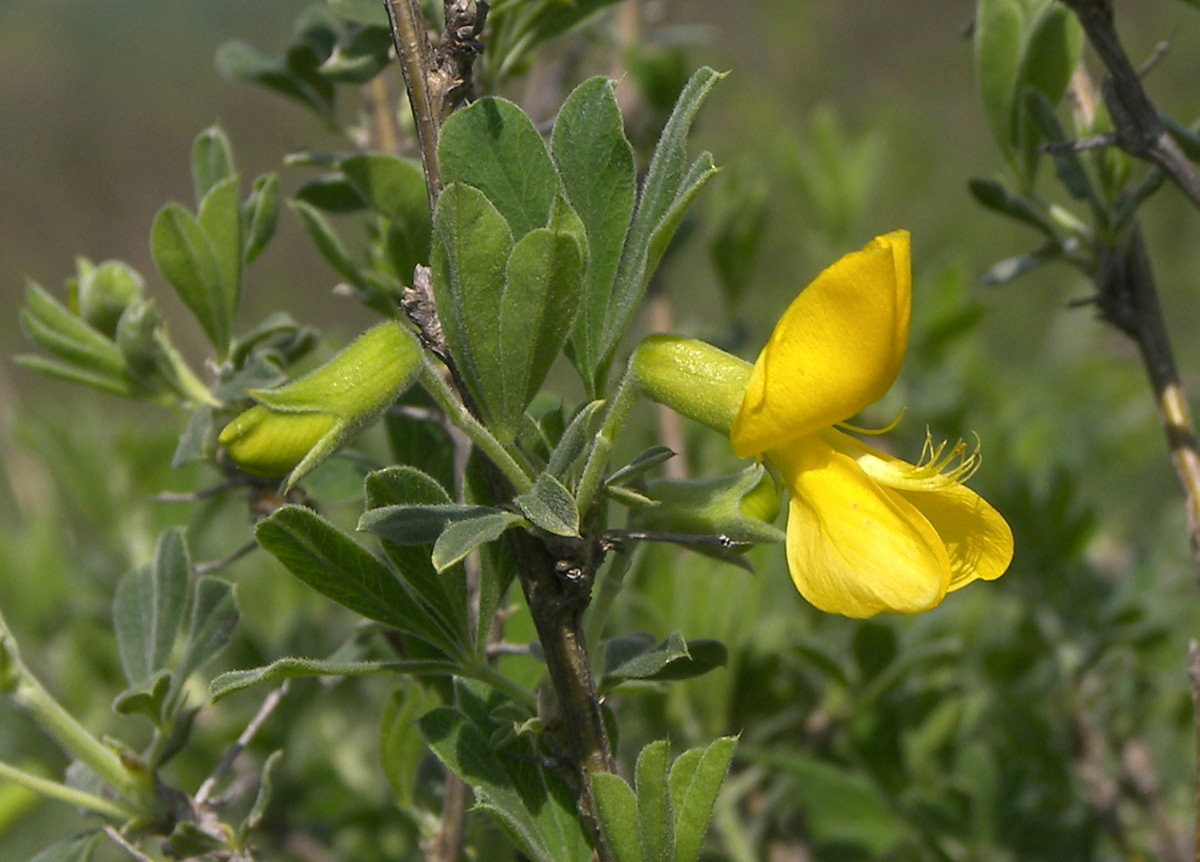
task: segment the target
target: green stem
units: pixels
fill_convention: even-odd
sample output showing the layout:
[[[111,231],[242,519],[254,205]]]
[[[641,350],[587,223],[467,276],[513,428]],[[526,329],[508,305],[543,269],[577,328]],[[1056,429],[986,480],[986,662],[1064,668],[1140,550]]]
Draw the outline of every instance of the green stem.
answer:
[[[0,778],[9,780],[45,797],[63,802],[74,807],[83,808],[101,815],[124,821],[128,821],[137,817],[137,812],[130,808],[119,803],[61,783],[34,775],[4,762],[0,760]]]
[[[184,398],[196,404],[206,404],[212,406],[221,406],[220,400],[214,397],[209,389],[192,370],[186,361],[160,329],[155,334],[156,341],[170,365],[176,386],[172,387]]]
[[[621,591],[624,579],[632,565],[632,553],[621,553],[616,556],[602,575],[598,586],[593,593],[593,598],[587,612],[584,631],[586,648],[589,655],[596,656],[600,636],[609,611],[616,597]]]
[[[516,683],[489,665],[481,663],[470,666],[466,666],[462,669],[464,675],[482,682],[507,695],[515,702],[535,712],[538,706],[536,695]]]
[[[138,775],[131,771],[114,751],[98,740],[49,694],[21,661],[15,642],[4,621],[0,617],[0,687],[17,704],[28,712],[43,729],[71,754],[82,762],[113,788],[120,796],[151,813],[158,807],[152,803],[153,781],[149,772]]]
[[[638,395],[630,370],[627,366],[609,403],[603,420],[585,464],[580,480],[577,496],[579,510],[582,515],[590,509],[598,492],[609,457],[617,436],[627,417]]]
[[[454,425],[460,429],[496,466],[513,485],[517,493],[528,493],[532,487],[531,473],[517,461],[511,453],[470,413],[456,396],[426,356],[422,361],[419,373],[420,382]]]

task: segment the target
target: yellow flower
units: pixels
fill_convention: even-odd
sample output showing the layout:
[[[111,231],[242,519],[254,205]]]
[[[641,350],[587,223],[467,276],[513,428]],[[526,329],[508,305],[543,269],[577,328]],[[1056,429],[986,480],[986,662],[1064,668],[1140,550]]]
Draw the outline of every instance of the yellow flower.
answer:
[[[977,467],[978,453],[967,455],[961,443],[946,457],[930,444],[918,465],[910,464],[872,449],[835,428],[884,394],[897,376],[906,347],[912,301],[908,232],[898,231],[876,239],[859,252],[849,254],[821,273],[790,305],[756,361],[729,436],[739,457],[765,456],[780,470],[790,494],[785,546],[792,579],[804,598],[823,611],[861,618],[880,612],[915,613],[935,607],[947,594],[977,579],[992,580],[1004,573],[1011,559],[1014,539],[1006,522],[986,501],[960,483]]]

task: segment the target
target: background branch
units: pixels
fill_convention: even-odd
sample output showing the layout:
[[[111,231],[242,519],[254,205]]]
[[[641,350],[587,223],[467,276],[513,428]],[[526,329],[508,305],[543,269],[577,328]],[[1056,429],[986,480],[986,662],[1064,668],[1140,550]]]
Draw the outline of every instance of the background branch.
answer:
[[[1200,175],[1172,137],[1142,86],[1139,76],[1123,49],[1115,28],[1111,0],[1061,0],[1078,18],[1092,46],[1111,75],[1102,85],[1102,93],[1114,125],[1117,145],[1132,156],[1152,162],[1162,168],[1196,206],[1200,209]]]

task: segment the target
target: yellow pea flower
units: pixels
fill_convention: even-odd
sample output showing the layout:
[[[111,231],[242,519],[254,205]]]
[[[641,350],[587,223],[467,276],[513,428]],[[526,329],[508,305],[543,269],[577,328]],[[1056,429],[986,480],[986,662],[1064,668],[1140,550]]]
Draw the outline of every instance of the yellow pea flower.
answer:
[[[977,466],[977,454],[965,455],[961,445],[948,457],[927,443],[926,456],[915,466],[877,451],[834,428],[883,395],[895,380],[906,350],[911,304],[911,275],[908,232],[898,231],[879,238],[827,268],[791,303],[756,361],[744,397],[729,434],[739,457],[766,455],[782,474],[790,494],[786,544],[789,569],[800,594],[821,610],[862,618],[879,612],[914,613],[935,607],[947,593],[976,580],[996,579],[1007,569],[1014,549],[1011,529],[995,509],[961,483]]]
[[[962,483],[978,466],[978,453],[967,454],[961,443],[943,457],[944,446],[928,444],[918,464],[907,463],[871,448],[835,428],[883,395],[895,380],[905,353],[911,306],[911,274],[908,232],[898,231],[881,237],[826,269],[791,303],[753,367],[708,345],[665,335],[644,340],[630,364],[643,393],[728,434],[739,457],[765,457],[780,471],[790,495],[785,547],[792,580],[805,599],[823,611],[861,618],[881,612],[916,613],[935,607],[947,594],[977,579],[994,580],[1008,568],[1014,547],[1011,530],[996,510]],[[735,390],[744,393],[736,407]]]

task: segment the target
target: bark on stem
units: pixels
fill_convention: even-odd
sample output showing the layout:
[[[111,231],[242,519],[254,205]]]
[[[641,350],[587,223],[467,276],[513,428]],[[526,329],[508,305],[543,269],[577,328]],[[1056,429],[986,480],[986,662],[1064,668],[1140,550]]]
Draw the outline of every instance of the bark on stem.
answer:
[[[521,585],[541,644],[571,762],[569,777],[580,814],[589,830],[599,862],[609,862],[612,857],[604,843],[588,775],[595,771],[614,771],[613,759],[585,646],[582,616],[589,602],[592,583],[602,555],[598,542],[586,539],[565,539],[512,529],[506,533]],[[487,2],[476,1],[477,18],[467,21],[465,0],[446,0],[447,30],[436,58],[431,50],[416,0],[386,0],[393,36],[417,130],[431,212],[441,191],[436,158],[438,129],[456,94],[470,89],[470,57],[479,50],[477,39],[487,12]],[[492,496],[499,503],[507,503],[514,495],[512,482],[485,457],[485,471]],[[443,356],[465,407],[474,418],[479,416],[450,357]],[[427,344],[435,340],[436,332],[424,332],[427,327],[437,327],[436,309],[428,320],[413,319],[422,330]]]
[[[1194,557],[1200,567],[1200,462],[1195,429],[1175,363],[1160,305],[1152,271],[1139,230],[1134,226],[1124,235],[1117,247],[1104,255],[1094,276],[1102,318],[1131,337],[1138,346],[1163,424],[1173,465],[1184,491],[1188,529]]]

